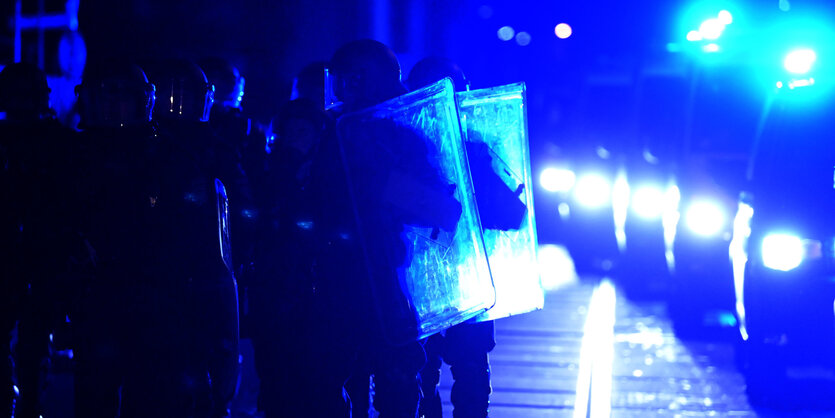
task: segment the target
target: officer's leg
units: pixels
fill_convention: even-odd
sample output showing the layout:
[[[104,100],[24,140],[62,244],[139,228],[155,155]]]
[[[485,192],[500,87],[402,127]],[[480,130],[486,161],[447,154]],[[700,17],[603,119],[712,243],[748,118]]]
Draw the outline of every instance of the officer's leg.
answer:
[[[18,339],[15,349],[15,372],[20,393],[19,401],[15,408],[16,417],[27,418],[40,416],[39,409],[39,401],[40,395],[43,391],[47,369],[46,362],[48,358],[50,325],[47,315],[46,307],[33,300],[29,300],[26,311],[18,324]]]
[[[381,348],[373,351],[373,370],[375,385],[374,407],[380,414],[381,418],[417,417],[421,396],[421,392],[418,374],[425,364],[426,359],[423,348],[418,341],[402,346],[395,347],[391,346]]]
[[[454,381],[451,393],[451,401],[454,407],[453,414],[454,418],[482,418],[487,417],[491,390],[490,383],[490,371],[487,353],[495,347],[494,326],[492,321],[473,324],[462,324],[447,330],[445,338],[445,348],[444,359],[450,366]]]
[[[113,304],[106,303],[105,297],[114,298],[114,293],[103,291],[93,295],[87,295],[80,305],[82,309],[73,317],[73,345],[75,369],[74,377],[75,417],[95,417],[111,418],[118,415],[120,400],[119,390],[122,376],[122,364],[119,332],[123,327],[122,318],[117,311],[112,310]]]
[[[421,388],[423,397],[420,403],[419,416],[427,418],[442,418],[442,404],[438,388],[441,373],[442,361],[441,357],[444,340],[442,335],[438,333],[427,338],[424,345],[427,361],[420,373]]]
[[[5,417],[13,415],[14,401],[15,399],[13,373],[13,360],[9,349],[11,341],[11,334],[15,325],[15,319],[13,313],[8,307],[9,305],[0,307],[0,333],[0,344],[3,344],[0,348],[0,383],[2,386],[0,389],[0,414]]]

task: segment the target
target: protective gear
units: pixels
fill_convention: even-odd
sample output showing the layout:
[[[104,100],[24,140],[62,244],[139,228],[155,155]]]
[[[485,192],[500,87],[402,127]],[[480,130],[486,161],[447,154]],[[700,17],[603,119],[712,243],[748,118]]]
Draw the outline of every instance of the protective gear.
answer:
[[[21,62],[9,65],[0,72],[0,116],[4,113],[6,120],[22,122],[33,121],[51,116],[49,104],[49,95],[50,91],[44,72],[36,66],[28,63]],[[5,119],[1,116],[0,120]]]
[[[407,91],[401,82],[401,68],[398,60],[393,51],[383,44],[377,41],[366,39],[348,43],[338,49],[328,64],[326,82],[332,85],[326,87],[326,92],[332,92],[335,98],[326,99],[326,102],[341,102],[345,112],[351,112],[375,105],[403,94]]]
[[[237,68],[222,58],[207,58],[199,62],[199,66],[204,72],[209,83],[213,84],[215,89],[213,106],[219,106],[239,109],[244,95],[245,79]]]
[[[420,339],[481,313],[493,305],[495,296],[483,247],[472,187],[455,110],[451,83],[446,80],[372,108],[342,117],[337,127],[346,175],[356,218],[366,271],[362,276],[370,277],[371,305],[375,308],[382,333],[391,343],[399,344]]]
[[[170,60],[168,61],[150,63],[145,68],[150,80],[156,87],[158,99],[154,107],[154,118],[158,120],[166,119],[199,122],[209,122],[210,113],[214,100],[214,87],[208,81],[203,71],[193,62],[185,60]]]
[[[132,64],[124,62],[105,62],[93,64],[87,67],[82,82],[76,89],[78,96],[78,105],[81,118],[79,127],[83,129],[100,128],[141,128],[147,126],[151,120],[155,99],[155,90],[154,85],[150,84],[142,69]]]
[[[467,91],[470,90],[470,83],[462,69],[455,63],[448,59],[440,57],[428,57],[415,64],[409,74],[407,85],[410,90],[415,90],[436,82],[445,77],[451,78],[457,92]]]
[[[544,306],[544,294],[538,270],[530,267],[537,265],[537,243],[532,193],[532,186],[527,128],[525,85],[520,83],[486,89],[456,93],[459,115],[465,136],[470,164],[473,168],[473,180],[483,221],[485,242],[497,295],[496,306],[476,320],[492,320],[540,309]]]

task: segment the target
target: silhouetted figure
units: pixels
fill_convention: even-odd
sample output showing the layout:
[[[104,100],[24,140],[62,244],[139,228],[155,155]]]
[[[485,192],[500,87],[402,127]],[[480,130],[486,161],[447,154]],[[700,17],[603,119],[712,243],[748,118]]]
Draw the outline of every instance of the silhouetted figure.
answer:
[[[311,196],[312,165],[321,141],[332,123],[313,101],[298,99],[285,104],[272,122],[271,130],[275,138],[268,156],[265,170],[252,179],[260,213],[252,280],[248,283],[249,311],[247,318],[255,348],[256,366],[260,382],[259,407],[269,417],[300,416],[340,416],[347,410],[341,397],[340,381],[325,383],[333,374],[336,348],[331,346],[333,341],[322,326],[322,307],[317,305],[317,288],[313,272],[317,241],[316,236],[321,228],[314,216],[318,202]],[[338,388],[331,393],[326,390],[330,387]]]
[[[38,417],[41,412],[38,401],[45,382],[50,333],[65,316],[68,300],[63,297],[71,288],[67,266],[72,256],[75,242],[72,227],[71,183],[66,170],[71,166],[73,133],[59,124],[49,106],[49,90],[44,72],[32,64],[17,63],[6,66],[0,74],[0,189],[4,201],[0,208],[0,321],[1,369],[0,414],[22,417]],[[14,363],[9,352],[11,333],[17,321],[17,342],[14,348]],[[15,408],[13,382],[20,392]],[[13,381],[12,363],[15,377]]]
[[[252,231],[257,214],[254,208],[247,178],[239,162],[240,158],[235,149],[211,128],[209,120],[214,100],[214,88],[200,68],[192,62],[184,60],[168,60],[147,64],[149,80],[156,86],[157,98],[153,111],[154,119],[161,135],[165,140],[177,143],[203,171],[213,178],[220,180],[228,193],[228,218],[225,226],[235,238],[231,242],[231,251],[224,260],[236,275],[251,258],[252,244]],[[238,345],[239,333],[237,283],[232,278],[206,294],[215,305],[198,307],[210,309],[205,331],[210,353],[209,373],[212,377],[212,397],[216,415],[228,413],[229,405],[237,390],[240,366]]]
[[[450,398],[454,408],[453,416],[457,418],[483,418],[488,416],[489,398],[491,392],[488,354],[495,346],[494,321],[463,323],[450,328],[444,332],[429,337],[424,346],[427,356],[427,364],[421,372],[421,381],[424,397],[420,410],[422,415],[428,418],[442,418],[442,403],[438,389],[442,360],[449,364],[454,380]],[[482,142],[470,138],[464,142],[483,229],[509,230],[518,229],[524,220],[526,207],[517,197],[516,191],[509,189],[493,169],[493,157],[488,146]],[[456,91],[469,90],[470,84],[461,68],[450,60],[438,57],[429,57],[418,62],[410,72],[408,82],[410,89],[418,89],[446,77],[452,78]]]
[[[441,178],[437,168],[428,161],[430,151],[420,134],[386,119],[368,119],[345,116],[338,128],[340,139],[323,142],[320,165],[314,165],[314,173],[320,177],[326,170],[343,164],[351,184],[332,176],[329,184],[318,183],[331,199],[326,213],[331,231],[347,230],[343,235],[351,239],[330,241],[317,265],[317,274],[339,291],[336,306],[344,299],[353,311],[343,316],[345,327],[353,331],[343,336],[358,353],[347,389],[355,406],[352,411],[359,416],[367,413],[369,375],[373,375],[375,384],[374,408],[384,417],[416,416],[421,394],[417,375],[425,360],[422,347],[418,341],[408,342],[409,326],[417,328],[417,319],[400,294],[405,291],[397,273],[411,264],[411,248],[404,246],[403,235],[407,225],[447,231],[454,230],[461,213],[461,206],[452,196],[454,187]],[[347,114],[384,102],[407,92],[400,80],[400,65],[394,53],[386,46],[376,41],[362,40],[345,44],[334,55],[329,63],[333,91],[342,104],[341,111]],[[334,251],[341,246],[346,247],[340,252]]]

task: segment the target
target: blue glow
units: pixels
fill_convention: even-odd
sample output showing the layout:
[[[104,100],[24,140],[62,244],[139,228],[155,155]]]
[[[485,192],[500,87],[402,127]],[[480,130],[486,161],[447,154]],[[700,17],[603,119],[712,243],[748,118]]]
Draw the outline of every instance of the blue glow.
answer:
[[[552,192],[568,192],[573,188],[576,182],[576,176],[574,172],[568,169],[556,168],[546,168],[540,175],[540,185],[546,190]]]
[[[630,201],[630,188],[625,174],[622,169],[616,177],[613,189],[613,218],[615,229],[615,235],[617,244],[620,251],[626,250],[626,238],[625,227]]]
[[[685,221],[689,229],[696,234],[707,237],[717,235],[725,224],[725,214],[719,205],[713,202],[707,201],[700,201],[694,203],[689,207],[685,216]]]
[[[703,52],[708,53],[715,53],[720,51],[720,47],[718,44],[714,43],[709,43],[711,44],[704,45],[702,48]]]
[[[307,230],[312,230],[314,225],[315,224],[311,221],[297,221],[296,224],[300,229]]]
[[[538,251],[538,261],[543,288],[547,290],[555,290],[566,286],[575,283],[578,278],[576,274],[573,262],[567,250],[563,247],[555,245],[541,245]]]
[[[789,271],[798,267],[802,262],[804,258],[804,245],[802,239],[796,236],[785,234],[774,234],[764,237],[762,244],[762,254],[763,264],[768,268],[781,271]]]
[[[242,216],[246,218],[251,219],[255,217],[256,216],[256,212],[252,210],[246,209],[245,209],[241,211]]]
[[[733,223],[733,236],[729,248],[729,254],[732,264],[734,283],[735,298],[736,300],[735,307],[737,315],[740,320],[739,326],[741,337],[745,340],[749,339],[746,327],[746,316],[744,302],[744,273],[748,258],[747,249],[747,243],[751,233],[750,222],[754,212],[753,208],[746,203],[740,201]]]
[[[521,46],[526,46],[530,44],[531,42],[531,35],[528,33],[523,31],[518,33],[515,38],[516,39],[516,43]]]
[[[611,395],[612,389],[615,337],[615,311],[617,302],[615,288],[608,279],[604,279],[594,291],[589,304],[581,345],[580,360],[573,417],[578,418],[590,417],[599,418],[611,416]]]
[[[784,63],[784,68],[789,72],[795,74],[805,74],[810,72],[817,58],[817,55],[814,50],[806,48],[794,50],[785,56]]]
[[[665,204],[664,192],[660,188],[652,186],[644,186],[637,189],[634,193],[631,200],[631,209],[639,216],[643,218],[650,219],[657,218],[662,214]]]
[[[612,189],[609,181],[601,175],[597,174],[588,174],[581,177],[577,182],[574,192],[574,196],[581,205],[592,208],[602,207],[611,201],[611,193]]]
[[[515,35],[515,31],[512,27],[508,26],[503,26],[498,30],[497,34],[499,39],[503,41],[509,41],[513,39]]]
[[[561,23],[555,26],[555,35],[560,39],[566,39],[570,37],[573,33],[573,28],[566,23]]]

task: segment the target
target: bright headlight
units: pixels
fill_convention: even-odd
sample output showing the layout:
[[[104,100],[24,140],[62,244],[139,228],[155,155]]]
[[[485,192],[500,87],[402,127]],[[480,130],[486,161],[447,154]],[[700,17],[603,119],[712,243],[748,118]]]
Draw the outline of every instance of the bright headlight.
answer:
[[[663,191],[660,188],[646,186],[637,189],[632,196],[632,208],[638,216],[645,218],[656,218],[661,215],[665,205],[665,200]]]
[[[712,202],[703,201],[694,203],[689,207],[685,215],[685,220],[686,224],[690,230],[699,235],[706,236],[712,236],[720,232],[725,222],[725,214],[720,206]]]
[[[771,269],[783,271],[789,271],[799,266],[803,261],[805,252],[803,240],[796,236],[784,234],[774,234],[764,237],[762,245],[762,254],[763,264],[767,267]]]
[[[581,205],[589,207],[599,207],[608,203],[611,199],[611,186],[609,181],[599,174],[589,174],[581,177],[576,184],[574,193],[577,200]]]
[[[574,186],[576,179],[575,174],[572,170],[551,167],[543,170],[540,176],[540,185],[546,190],[552,192],[567,192]]]

